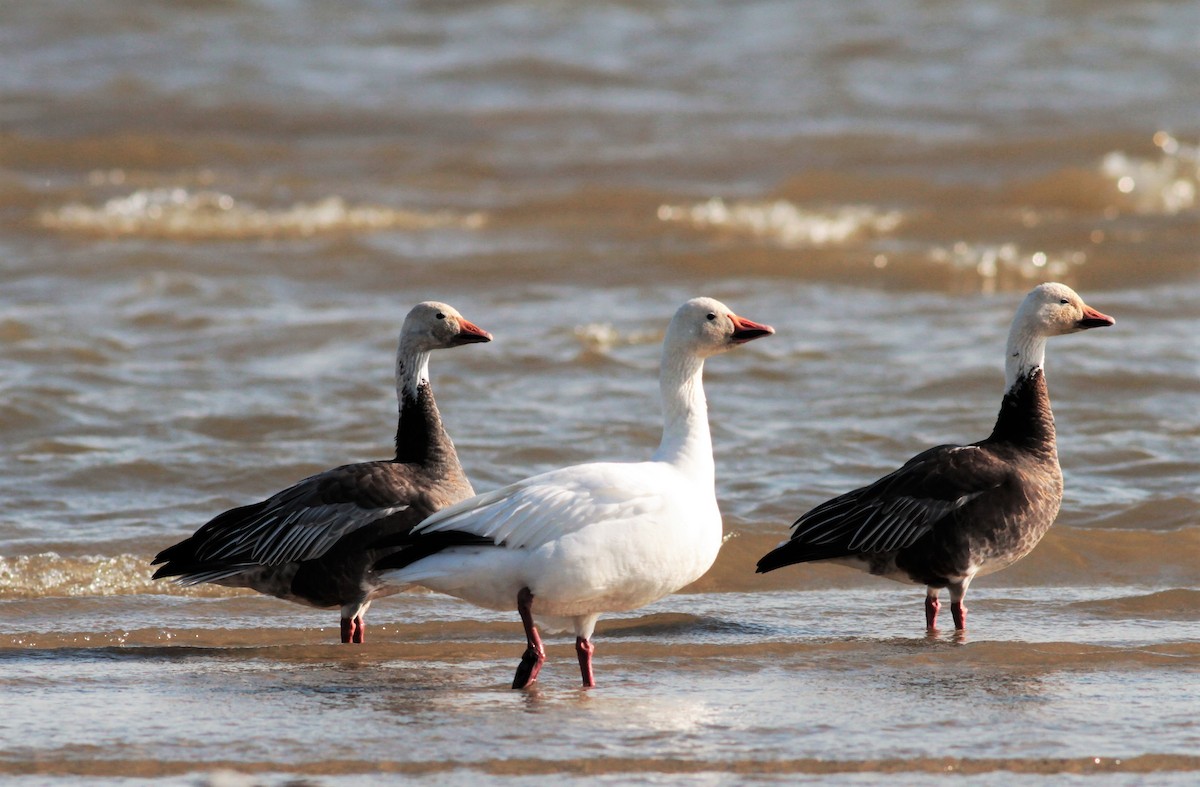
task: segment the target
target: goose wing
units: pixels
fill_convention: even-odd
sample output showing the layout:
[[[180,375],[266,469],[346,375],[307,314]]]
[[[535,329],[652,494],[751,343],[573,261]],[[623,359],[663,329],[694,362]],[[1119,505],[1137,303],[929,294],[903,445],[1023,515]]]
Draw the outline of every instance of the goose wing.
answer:
[[[587,527],[623,528],[651,522],[670,504],[662,483],[670,477],[670,470],[657,462],[633,464],[599,463],[580,465],[545,473],[463,501],[440,510],[420,523],[410,534],[391,537],[376,546],[404,546],[402,550],[384,558],[374,566],[378,570],[400,568],[447,547],[461,545],[488,545],[510,549],[534,549]]]
[[[871,484],[822,503],[803,515],[794,523],[791,538],[759,561],[760,572],[799,562],[859,554],[888,552],[908,547],[933,530],[936,524],[977,498],[1003,485],[1011,473],[1007,465],[979,446],[942,445],[932,448],[912,458],[902,467]]]
[[[424,501],[417,484],[404,473],[404,466],[388,462],[370,462],[338,467],[310,477],[261,502],[225,511],[207,523],[189,538],[159,553],[153,563],[165,563],[154,577],[188,574],[191,568],[203,566],[210,572],[216,567],[227,566],[232,574],[249,565],[273,566],[320,557],[344,536],[370,524],[415,508],[418,516],[432,509]]]

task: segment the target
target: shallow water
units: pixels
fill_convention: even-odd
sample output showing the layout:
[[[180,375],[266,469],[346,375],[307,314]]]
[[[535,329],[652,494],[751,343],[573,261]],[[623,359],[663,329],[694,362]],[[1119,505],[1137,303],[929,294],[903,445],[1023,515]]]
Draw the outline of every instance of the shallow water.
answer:
[[[856,3],[809,9],[789,3],[535,2],[318,6],[283,0],[157,6],[50,2],[0,7],[0,127],[0,678],[0,776],[17,784],[96,782],[367,784],[379,779],[531,783],[927,783],[935,774],[968,773],[985,785],[1032,782],[1192,784],[1200,764],[1200,350],[1200,207],[1198,6],[1188,3]],[[366,647],[336,645],[336,614],[212,587],[183,589],[149,580],[148,558],[226,508],[253,501],[327,466],[385,456],[392,436],[394,336],[413,302],[446,299],[497,339],[433,357],[433,383],[448,427],[478,491],[574,461],[645,458],[658,441],[657,343],[674,307],[695,294],[713,295],[778,334],[711,361],[705,370],[727,542],[713,571],[686,592],[598,626],[596,691],[579,691],[570,641],[555,636],[541,686],[526,693],[507,689],[521,646],[517,620],[422,592],[375,603]],[[1050,342],[1047,369],[1067,490],[1058,523],[1029,558],[972,586],[970,633],[924,635],[920,591],[824,565],[753,575],[753,564],[809,506],[884,474],[925,446],[985,437],[1000,400],[1005,332],[1023,291],[1048,278],[1068,282],[1118,325]]]

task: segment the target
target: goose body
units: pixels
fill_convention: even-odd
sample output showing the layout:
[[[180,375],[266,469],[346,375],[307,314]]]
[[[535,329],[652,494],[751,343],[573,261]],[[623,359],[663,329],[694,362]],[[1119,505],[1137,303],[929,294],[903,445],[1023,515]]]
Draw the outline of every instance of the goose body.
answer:
[[[553,628],[573,628],[584,687],[593,685],[591,636],[601,613],[636,609],[671,593],[698,579],[714,562],[722,541],[721,518],[715,495],[715,472],[702,379],[703,359],[774,331],[735,315],[719,301],[699,297],[684,304],[673,317],[664,341],[660,386],[663,399],[664,431],[661,444],[649,462],[583,464],[547,472],[463,501],[438,512],[400,540],[402,548],[380,561],[375,568],[395,584],[417,584],[489,608],[507,610],[516,606],[525,628],[527,648],[512,686],[521,689],[534,681],[545,658],[535,619]]]
[[[711,481],[687,475],[666,462],[637,463],[591,463],[549,472],[456,505],[422,524],[421,533],[468,534],[483,541],[479,544],[465,543],[422,558],[394,576],[493,610],[510,610],[519,591],[527,586],[537,599],[537,618],[554,620],[553,629],[563,628],[560,619],[583,619],[576,633],[588,639],[599,612],[632,611],[697,580],[714,562],[722,539],[722,524]],[[400,553],[388,563],[408,559]]]
[[[1043,367],[1046,338],[1113,324],[1113,319],[1088,307],[1074,291],[1062,284],[1046,283],[1027,294],[1014,319],[1007,344],[1007,388],[991,436],[971,445],[942,445],[924,451],[878,481],[820,504],[795,521],[791,537],[758,561],[759,573],[798,563],[820,560],[850,565],[883,577],[926,585],[926,626],[934,629],[939,608],[938,590],[949,587],[955,628],[965,629],[965,593],[974,577],[1000,570],[1029,553],[1054,522],[1062,500],[1063,482],[1056,446],[1056,436]]]
[[[152,563],[161,565],[153,578],[173,577],[182,584],[212,583],[250,589],[287,600],[322,608],[340,607],[342,642],[362,642],[366,638],[363,617],[372,600],[400,590],[381,579],[370,567],[386,553],[370,545],[383,537],[411,529],[431,513],[474,494],[442,423],[429,380],[428,361],[431,350],[489,341],[491,336],[444,303],[424,302],[410,310],[400,334],[396,370],[399,411],[394,459],[344,465],[309,477],[257,503],[231,509],[209,521],[188,538],[160,552]]]

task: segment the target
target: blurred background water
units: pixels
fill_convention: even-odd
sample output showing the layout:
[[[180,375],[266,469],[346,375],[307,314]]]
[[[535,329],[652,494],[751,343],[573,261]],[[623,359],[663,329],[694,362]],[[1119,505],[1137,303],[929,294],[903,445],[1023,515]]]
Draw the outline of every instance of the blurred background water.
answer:
[[[595,2],[536,0],[325,4],[286,0],[98,4],[50,0],[0,5],[0,652],[0,682],[13,707],[0,721],[0,774],[17,782],[157,779],[346,784],[393,779],[711,783],[808,779],[921,783],[949,769],[993,784],[1068,772],[1099,783],[1191,783],[1200,767],[1195,698],[1200,690],[1200,344],[1192,338],[1200,315],[1200,5],[1188,2]],[[542,688],[526,695],[505,689],[521,643],[517,620],[423,593],[377,603],[366,648],[338,647],[330,613],[211,587],[185,591],[149,580],[148,558],[216,514],[339,463],[386,457],[393,425],[392,354],[402,318],[418,300],[444,299],[496,336],[495,343],[435,355],[431,372],[444,417],[478,491],[574,461],[645,458],[658,441],[657,361],[662,329],[680,301],[711,294],[779,334],[709,363],[706,377],[728,542],[715,569],[687,593],[599,626],[596,692],[576,691],[569,642],[554,640]],[[1005,331],[1023,292],[1042,280],[1063,280],[1118,322],[1114,329],[1051,341],[1047,367],[1067,487],[1060,522],[1027,560],[974,586],[970,637],[924,637],[919,591],[822,565],[753,576],[753,563],[812,504],[876,478],[928,445],[984,438],[1000,402]]]

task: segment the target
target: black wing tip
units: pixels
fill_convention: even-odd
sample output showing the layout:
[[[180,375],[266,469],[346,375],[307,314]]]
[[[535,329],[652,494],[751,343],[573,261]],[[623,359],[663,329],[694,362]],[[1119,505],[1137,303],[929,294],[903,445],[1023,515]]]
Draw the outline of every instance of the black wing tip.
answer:
[[[788,554],[791,544],[787,543],[780,546],[765,555],[757,562],[755,574],[764,574],[777,569],[800,562],[794,559]]]
[[[431,556],[451,547],[460,546],[477,546],[502,547],[503,543],[498,544],[491,539],[471,533],[450,530],[431,533],[408,534],[399,539],[393,538],[392,543],[397,550],[378,559],[372,564],[371,571],[402,569],[426,557]],[[376,545],[382,547],[389,540],[383,539]],[[397,540],[404,543],[397,544]]]
[[[190,584],[196,576],[210,574],[214,572],[227,572],[231,569],[242,569],[249,568],[252,564],[240,564],[222,561],[208,562],[196,559],[193,554],[171,556],[164,560],[157,560],[152,564],[163,563],[154,573],[151,578],[155,580],[162,579],[174,579]],[[198,581],[207,582],[212,580],[204,579]]]
[[[760,559],[756,566],[756,573],[763,574],[787,566],[810,562],[816,562],[850,556],[856,553],[840,545],[833,544],[825,545],[816,545],[794,540],[780,545]]]
[[[160,551],[155,556],[150,562],[150,565],[168,564],[186,557],[184,548],[189,542],[185,540]],[[190,553],[190,549],[185,551]]]
[[[189,572],[169,562],[157,569],[151,578],[155,580],[183,576]]]

